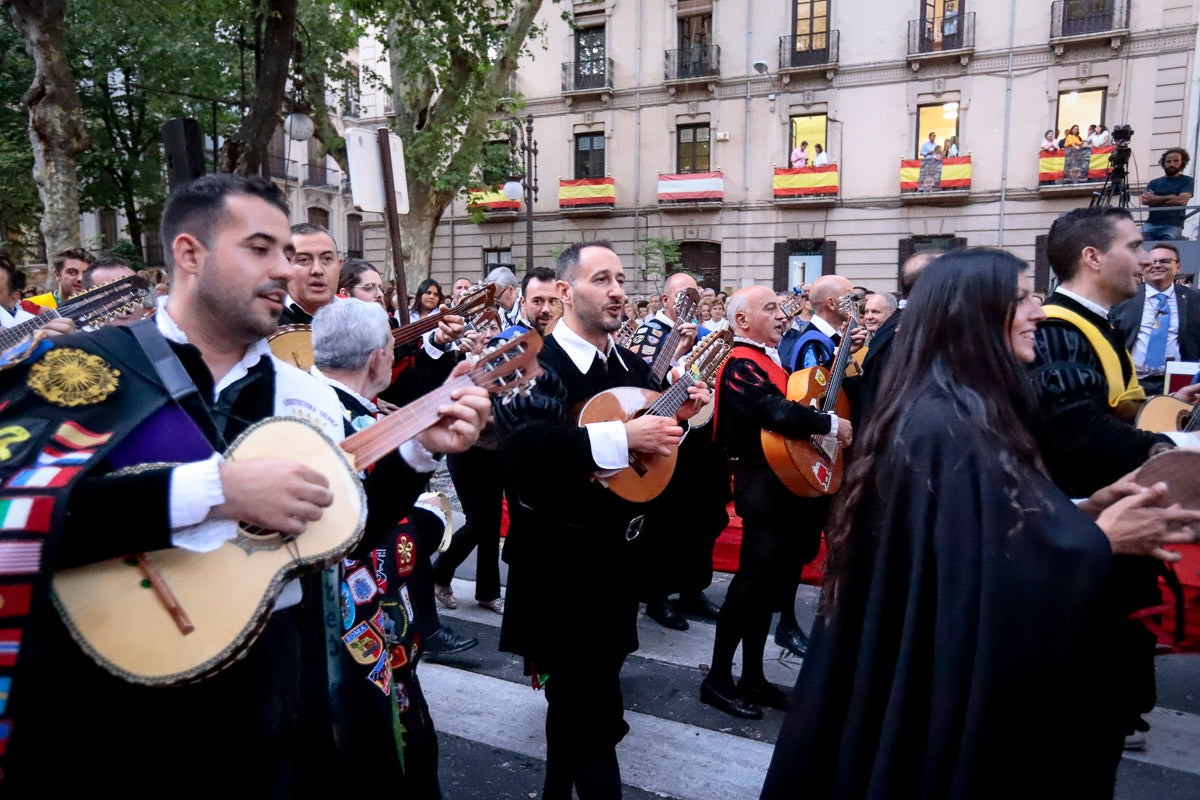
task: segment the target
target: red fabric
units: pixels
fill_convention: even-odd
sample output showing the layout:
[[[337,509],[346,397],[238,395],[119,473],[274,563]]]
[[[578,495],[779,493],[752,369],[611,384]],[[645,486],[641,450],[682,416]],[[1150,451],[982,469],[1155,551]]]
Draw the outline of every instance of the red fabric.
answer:
[[[1179,652],[1200,653],[1200,545],[1180,545],[1171,547],[1183,555],[1183,559],[1172,566],[1183,590],[1182,604],[1184,621],[1182,626],[1177,625],[1177,604],[1179,600],[1163,580],[1159,581],[1165,603],[1142,610],[1130,616],[1140,619],[1156,636],[1159,644],[1166,652],[1175,653]]]
[[[509,525],[509,517],[506,497],[502,497],[502,511],[500,529],[500,535],[502,539],[506,536]]]
[[[755,363],[763,370],[774,385],[786,396],[787,392],[788,373],[761,350],[744,345],[739,344],[732,349],[729,355],[718,368],[713,381],[714,393],[713,401],[714,409],[711,427],[713,440],[716,441],[719,410],[720,388],[723,374],[726,367],[732,359],[745,358]]]
[[[730,523],[717,539],[714,549],[713,560],[714,571],[733,573],[737,571],[742,535],[742,521],[736,514],[732,501],[728,507]],[[801,581],[806,584],[820,586],[823,579],[823,566],[826,551],[823,537],[817,557],[803,568]]]

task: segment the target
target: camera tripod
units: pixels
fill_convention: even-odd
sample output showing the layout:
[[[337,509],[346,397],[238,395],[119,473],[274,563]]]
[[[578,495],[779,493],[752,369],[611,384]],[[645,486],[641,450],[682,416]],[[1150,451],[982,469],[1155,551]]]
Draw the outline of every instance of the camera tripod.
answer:
[[[1127,179],[1127,166],[1130,154],[1130,150],[1127,142],[1118,142],[1110,156],[1104,183],[1099,191],[1093,193],[1089,207],[1107,207],[1112,205],[1113,198],[1116,198],[1118,207],[1124,209],[1130,208],[1130,197]]]

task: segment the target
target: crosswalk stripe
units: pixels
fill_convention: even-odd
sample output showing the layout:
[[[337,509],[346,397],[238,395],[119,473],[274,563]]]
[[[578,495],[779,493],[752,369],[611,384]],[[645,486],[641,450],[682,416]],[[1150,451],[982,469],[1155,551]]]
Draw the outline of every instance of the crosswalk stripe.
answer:
[[[693,737],[700,739],[712,731],[635,712],[625,713],[634,730],[619,750],[624,782],[654,791],[662,791],[674,797],[755,797],[759,787],[733,794],[691,794],[694,779],[703,779],[703,775],[691,776],[679,761],[680,750],[691,751]],[[441,713],[434,707],[434,720],[439,729],[544,759],[544,705],[540,697],[532,697],[534,693],[517,684],[509,684],[517,689],[514,705],[484,695],[475,706],[455,702]],[[1125,752],[1126,759],[1200,776],[1200,715],[1157,706],[1146,718],[1150,725],[1145,752]],[[668,631],[639,614],[639,648],[635,657],[693,669],[710,662],[715,625],[692,620],[687,632]],[[495,627],[500,626],[501,616],[474,604],[474,581],[455,578],[451,586],[459,602],[456,610],[439,609],[439,615]],[[794,685],[801,661],[769,643],[764,671],[769,680],[788,689]],[[721,775],[722,780],[752,777],[760,784],[774,744],[752,741],[739,736],[717,732],[719,736],[767,749],[760,763],[748,756],[745,775]],[[524,747],[536,747],[536,751],[518,748],[511,737],[509,714],[520,704],[523,712],[534,715],[533,727],[519,726],[533,738]],[[476,735],[469,733],[458,734],[450,726],[463,724],[447,717],[466,715],[480,720],[494,708],[495,718],[486,718],[485,726],[492,726]],[[657,789],[640,782],[656,778],[664,762],[671,765],[666,781],[679,783],[677,788]],[[662,739],[645,743],[638,728]],[[470,673],[441,665],[429,665],[466,676]],[[493,741],[493,731],[502,731],[501,740]],[[420,667],[423,685],[428,666]],[[740,650],[735,665],[735,673],[740,671]],[[725,772],[742,772],[731,765]]]

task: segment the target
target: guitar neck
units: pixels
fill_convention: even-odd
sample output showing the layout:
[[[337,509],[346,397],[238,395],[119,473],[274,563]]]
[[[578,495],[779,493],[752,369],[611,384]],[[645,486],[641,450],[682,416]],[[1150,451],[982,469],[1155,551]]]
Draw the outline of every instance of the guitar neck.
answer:
[[[848,325],[839,344],[838,353],[831,371],[829,383],[821,411],[828,414],[834,413],[841,384],[844,378],[845,371],[850,359],[851,344],[851,335],[856,326]]]
[[[647,408],[646,413],[651,415],[667,417],[674,417],[681,407],[688,399],[688,389],[696,383],[691,374],[685,374],[663,393]]]
[[[656,352],[651,362],[651,372],[656,382],[661,383],[669,369],[673,355],[678,346],[680,335],[678,329],[680,324],[676,323],[660,347]]]
[[[18,344],[34,332],[43,327],[51,321],[64,316],[54,309],[46,309],[33,318],[7,328],[0,328],[0,349],[7,349]]]
[[[403,443],[435,424],[439,419],[438,408],[449,402],[451,393],[457,389],[475,385],[470,376],[464,374],[381,419],[373,425],[346,438],[341,444],[342,449],[352,456],[355,469],[359,471],[365,470],[393,451]]]

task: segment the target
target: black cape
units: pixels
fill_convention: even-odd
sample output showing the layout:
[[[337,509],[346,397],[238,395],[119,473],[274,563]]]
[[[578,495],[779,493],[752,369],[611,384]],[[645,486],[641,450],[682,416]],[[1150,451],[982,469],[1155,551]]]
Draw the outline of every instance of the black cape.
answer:
[[[766,778],[762,798],[957,798],[1048,794],[1058,780],[1065,797],[1110,796],[1115,762],[1097,750],[1097,721],[1091,707],[1103,704],[1103,656],[1097,654],[1110,616],[1106,591],[1111,555],[1104,534],[1039,472],[1008,457],[1008,468],[962,410],[946,399],[934,398],[909,418],[876,458],[874,491],[864,492],[854,523],[855,549],[834,615],[819,618]]]

